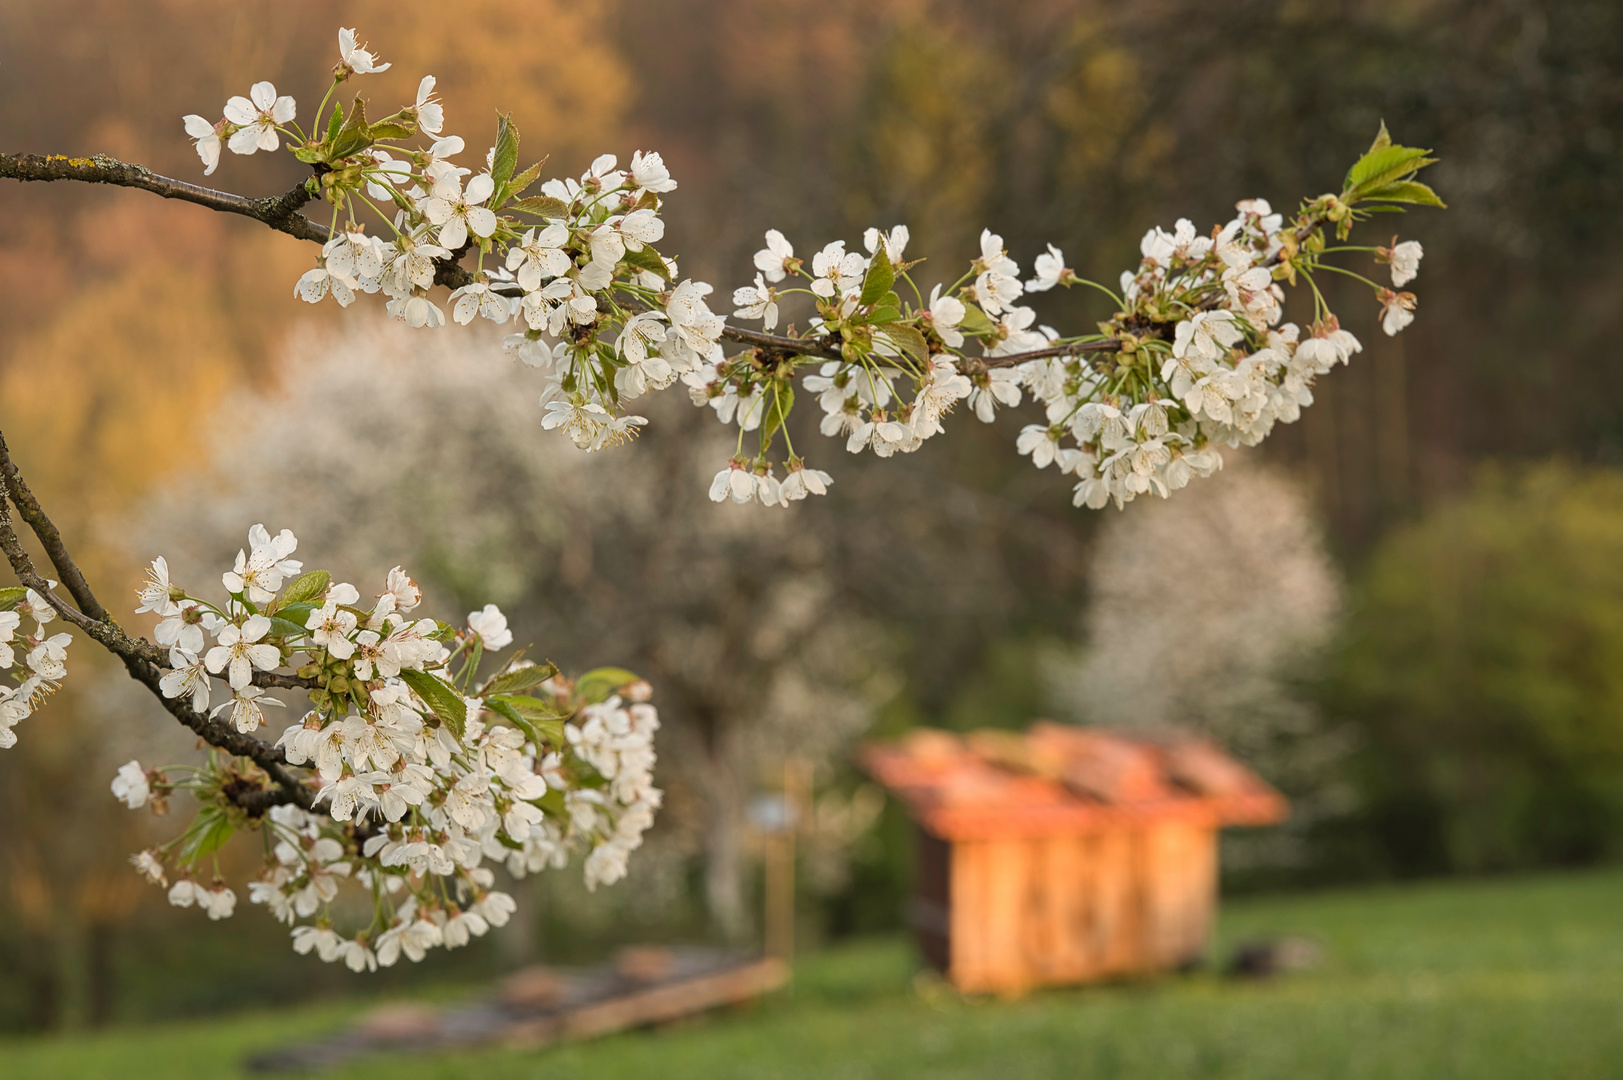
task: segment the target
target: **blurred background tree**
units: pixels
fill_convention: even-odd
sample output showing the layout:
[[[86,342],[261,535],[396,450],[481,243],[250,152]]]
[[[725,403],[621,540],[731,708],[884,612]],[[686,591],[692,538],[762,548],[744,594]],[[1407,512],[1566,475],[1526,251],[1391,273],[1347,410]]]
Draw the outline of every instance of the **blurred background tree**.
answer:
[[[1067,719],[1153,733],[1192,729],[1228,748],[1292,798],[1291,818],[1272,830],[1232,830],[1224,835],[1223,865],[1227,874],[1307,869],[1317,854],[1311,841],[1327,822],[1350,812],[1353,792],[1344,778],[1351,734],[1346,725],[1329,721],[1312,698],[1310,685],[1341,611],[1341,584],[1304,491],[1277,468],[1261,465],[1249,454],[1234,454],[1220,475],[1173,498],[1107,517],[1093,548],[1089,569],[1094,586],[1083,624],[1084,644],[1080,652],[1052,654],[1046,666],[1049,695],[1058,714]]]
[[[1481,460],[1536,461],[1558,453],[1586,471],[1623,458],[1618,242],[1623,213],[1623,12],[1612,0],[1246,0],[1216,7],[1175,0],[1121,6],[1085,0],[722,0],[458,5],[284,2],[269,21],[260,10],[188,0],[0,0],[0,138],[12,150],[113,153],[175,176],[198,177],[179,118],[267,76],[300,99],[326,78],[335,24],[357,25],[393,68],[376,93],[406,93],[420,69],[440,75],[452,129],[480,148],[504,107],[557,175],[578,173],[597,152],[661,149],[677,178],[667,248],[723,292],[741,283],[763,230],[781,227],[801,249],[902,221],[942,260],[968,255],[981,226],[997,229],[1023,262],[1053,240],[1082,272],[1112,280],[1149,225],[1222,220],[1241,195],[1286,202],[1330,188],[1379,120],[1443,157],[1436,180],[1452,211],[1412,222],[1427,251],[1425,317],[1398,341],[1376,333],[1373,313],[1348,325],[1368,347],[1260,457],[1295,474],[1354,601],[1322,693],[1279,692],[1359,747],[1333,775],[1363,806],[1314,835],[1300,875],[1501,868],[1608,854],[1610,723],[1599,660],[1609,594],[1600,556],[1547,558],[1524,516],[1564,508],[1547,542],[1605,546],[1606,474],[1472,482]],[[369,542],[430,558],[439,595],[512,597],[539,649],[614,651],[665,679],[672,727],[662,780],[674,788],[647,894],[685,897],[666,932],[745,931],[753,887],[736,817],[761,761],[791,748],[825,757],[824,786],[855,791],[838,748],[863,726],[1016,724],[1067,701],[1045,691],[1044,660],[1079,649],[1101,522],[1117,539],[1162,524],[1072,511],[1064,485],[1009,452],[1019,416],[939,442],[902,461],[843,460],[833,498],[781,517],[698,507],[690,413],[665,411],[623,463],[573,460],[540,431],[526,390],[480,416],[423,417],[403,386],[344,384],[332,402],[282,404],[289,427],[338,416],[332,441],[273,442],[274,482],[317,482],[353,494],[372,476],[381,530],[312,521],[311,547],[377,566]],[[244,401],[276,402],[284,363],[307,363],[328,325],[288,288],[311,254],[297,242],[138,192],[0,187],[0,417],[25,468],[68,532],[96,541],[82,561],[110,596],[137,581],[153,491],[224,460],[213,434]],[[183,982],[171,912],[126,889],[116,855],[139,842],[109,796],[50,778],[107,773],[153,730],[111,691],[71,691],[0,769],[0,805],[13,826],[0,849],[0,964],[21,974],[0,986],[0,1026],[72,1023],[258,1000],[297,984],[341,989],[344,974],[288,965],[274,924],[239,918],[210,948],[268,958],[251,979]],[[839,931],[895,924],[904,874],[890,818],[851,848],[844,885],[820,902],[824,925]],[[391,460],[339,453],[381,422],[379,401],[396,402],[444,440],[445,461],[487,450],[501,463],[489,478],[443,467],[437,446]],[[287,189],[292,162],[228,157],[210,182],[251,195]],[[224,545],[275,504],[255,497],[229,521],[198,522],[197,545]],[[550,894],[544,953],[593,939]],[[773,604],[797,611],[812,650],[760,633]],[[1043,297],[1043,317],[1083,324],[1099,309],[1078,293]],[[500,548],[501,580],[465,581],[468,555]],[[424,977],[499,967],[501,955],[473,954]],[[1515,607],[1544,582],[1573,609]],[[506,377],[487,354],[487,375],[450,358],[444,378]],[[1462,614],[1472,604],[1517,616],[1491,629]],[[1448,562],[1447,544],[1478,545],[1483,562]],[[1442,571],[1387,585],[1431,557]],[[714,672],[749,669],[735,686],[715,686]],[[1468,574],[1491,562],[1498,590]]]
[[[1466,492],[1384,540],[1364,571],[1327,686],[1328,707],[1357,724],[1366,735],[1356,775],[1365,795],[1367,826],[1358,832],[1364,859],[1347,853],[1343,870],[1376,868],[1398,872],[1505,871],[1552,863],[1587,862],[1618,855],[1623,827],[1623,473],[1549,464],[1523,469],[1485,468]]]

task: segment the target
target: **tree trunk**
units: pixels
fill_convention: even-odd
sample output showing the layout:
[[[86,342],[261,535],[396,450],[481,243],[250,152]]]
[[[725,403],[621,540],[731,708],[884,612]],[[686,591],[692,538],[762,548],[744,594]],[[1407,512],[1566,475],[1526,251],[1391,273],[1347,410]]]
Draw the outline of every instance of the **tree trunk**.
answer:
[[[90,923],[87,929],[85,962],[86,966],[86,1016],[90,1027],[104,1027],[112,1021],[115,1007],[116,987],[114,964],[115,928],[109,921],[97,920]]]
[[[746,898],[746,877],[743,853],[743,799],[738,772],[739,733],[724,725],[712,738],[704,785],[706,797],[705,849],[706,859],[705,884],[707,905],[713,925],[726,940],[736,942],[748,937],[753,925]]]

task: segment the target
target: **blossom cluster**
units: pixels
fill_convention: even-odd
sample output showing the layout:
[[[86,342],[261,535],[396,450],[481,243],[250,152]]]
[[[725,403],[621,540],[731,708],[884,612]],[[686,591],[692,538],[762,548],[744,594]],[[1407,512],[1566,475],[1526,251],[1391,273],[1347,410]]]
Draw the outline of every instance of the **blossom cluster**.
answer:
[[[66,675],[66,650],[72,639],[69,633],[49,633],[46,626],[57,618],[57,612],[47,599],[32,589],[19,586],[0,589],[0,671],[14,679],[14,685],[0,684],[0,750],[16,745],[15,726],[30,715],[45,697],[56,690]],[[23,633],[24,619],[33,622],[32,632]]]
[[[548,179],[535,195],[522,195],[539,181],[540,164],[518,171],[518,133],[505,116],[479,170],[456,163],[467,144],[446,130],[432,75],[422,78],[414,103],[369,124],[362,98],[354,98],[347,116],[336,102],[323,127],[324,99],[307,137],[296,123],[296,103],[262,81],[244,98],[231,98],[217,123],[195,115],[184,118],[208,172],[213,170],[223,145],[240,154],[276,149],[287,135],[296,156],[322,171],[309,187],[332,205],[331,234],[313,268],[297,282],[295,295],[315,304],[329,297],[347,308],[359,294],[383,294],[388,314],[416,328],[443,326],[447,311],[429,295],[438,281],[462,282],[447,298],[451,320],[464,325],[479,317],[514,329],[505,341],[508,352],[543,373],[544,428],[560,431],[584,449],[597,450],[633,438],[645,419],[623,413],[622,403],[669,384],[707,359],[721,359],[717,341],[724,322],[708,308],[709,284],[678,277],[677,264],[653,248],[665,235],[661,197],[677,187],[658,152],[636,152],[623,170],[614,155],[600,155],[578,179]],[[340,30],[340,61],[330,93],[350,77],[387,69],[346,30]],[[473,273],[448,273],[470,251],[478,260]],[[429,145],[405,146],[412,137],[429,137]]]
[[[111,790],[126,806],[164,808],[171,790],[189,789],[202,808],[182,835],[131,860],[145,878],[168,887],[171,904],[200,907],[214,920],[232,915],[237,893],[215,872],[206,884],[201,867],[235,831],[248,826],[265,832],[265,866],[248,887],[248,899],[292,927],[294,949],[361,970],[422,958],[432,946],[456,947],[508,921],[514,901],[495,889],[494,863],[516,876],[562,865],[581,852],[588,887],[619,881],[662,801],[653,779],[658,718],[647,684],[621,669],[597,669],[574,680],[515,655],[481,680],[481,664],[514,642],[505,617],[494,604],[470,614],[461,629],[413,614],[423,600],[418,586],[397,566],[367,605],[356,587],[302,567],[293,533],[256,526],[221,581],[227,598],[217,605],[174,583],[164,558],[153,560],[137,611],[157,615],[156,639],[171,649],[162,695],[250,738],[267,722],[265,707],[282,705],[267,686],[306,688],[310,706],[273,744],[309,799],[291,798],[254,762],[215,751],[202,766],[144,769],[134,760],[120,768]],[[263,795],[269,809],[260,817],[243,807]],[[340,899],[346,887],[360,899]]]
[[[1145,234],[1138,268],[1123,272],[1116,290],[1077,275],[1054,244],[1036,257],[1029,280],[990,228],[964,275],[924,293],[910,272],[908,228],[867,229],[860,251],[833,240],[804,260],[777,229],[754,256],[755,280],[733,292],[733,318],[760,321],[761,332],[731,326],[709,306],[712,286],[679,276],[676,263],[654,249],[664,236],[661,197],[677,187],[659,154],[637,152],[625,170],[607,153],[577,179],[548,179],[533,196],[540,165],[518,172],[518,134],[505,116],[479,171],[456,163],[465,142],[448,133],[432,75],[423,78],[413,103],[370,123],[361,97],[322,118],[334,90],[349,78],[387,69],[348,29],[339,31],[340,62],[307,136],[296,124],[297,104],[266,82],[227,102],[223,119],[184,118],[208,171],[223,147],[245,154],[276,149],[284,135],[314,172],[307,189],[332,205],[331,238],[295,290],[305,300],[352,304],[357,293],[382,293],[389,313],[415,327],[440,327],[447,317],[431,290],[447,283],[452,321],[512,325],[507,351],[543,373],[543,425],[590,451],[626,442],[647,420],[625,412],[627,402],[681,380],[692,400],[738,431],[734,453],[709,486],[712,500],[782,506],[828,490],[833,478],[796,454],[787,424],[798,389],[819,399],[822,432],[882,458],[913,451],[941,431],[959,401],[983,423],[1030,398],[1045,415],[1016,436],[1018,452],[1074,478],[1074,503],[1092,508],[1170,492],[1221,467],[1219,447],[1256,443],[1312,403],[1314,380],[1362,349],[1327,306],[1313,276],[1321,269],[1356,278],[1372,289],[1389,336],[1412,322],[1416,299],[1401,288],[1416,275],[1422,247],[1413,240],[1384,247],[1329,246],[1374,211],[1443,203],[1414,175],[1434,162],[1427,151],[1393,144],[1384,128],[1336,193],[1305,201],[1290,220],[1259,198],[1240,202],[1233,220],[1200,234],[1187,218]],[[1093,334],[1062,336],[1021,299],[1057,287],[1085,286],[1110,297],[1116,312]],[[1391,288],[1324,260],[1325,255],[1365,251],[1390,268]],[[1286,285],[1309,284],[1315,309],[1305,326],[1283,321]],[[773,333],[790,302],[807,310],[806,329],[782,337]],[[723,338],[747,346],[729,358]]]
[[[1079,277],[1052,243],[1038,258],[1028,281],[990,229],[981,234],[979,255],[956,283],[923,296],[906,271],[907,227],[865,235],[866,257],[834,241],[813,255],[809,271],[781,232],[770,230],[755,257],[756,283],[735,292],[736,316],[774,325],[781,296],[809,292],[819,309],[811,333],[842,353],[800,379],[803,390],[818,394],[823,435],[844,439],[846,451],[886,457],[915,450],[943,429],[942,419],[960,400],[983,423],[1029,396],[1044,410],[1045,422],[1025,425],[1017,437],[1018,452],[1075,478],[1074,502],[1096,508],[1151,492],[1162,497],[1222,467],[1218,446],[1254,445],[1311,403],[1313,381],[1363,349],[1316,293],[1316,318],[1307,330],[1283,322],[1282,255],[1297,239],[1264,199],[1238,203],[1235,219],[1203,235],[1185,218],[1169,233],[1156,227],[1143,236],[1139,269],[1121,273],[1118,294]],[[776,418],[789,391],[782,372],[763,366],[758,351],[683,376],[695,404],[711,406],[723,423],[738,423],[740,451],[714,479],[711,499],[781,504],[804,467],[791,448],[781,484],[767,455],[771,427],[755,455],[744,454],[742,434]],[[1121,309],[1101,334],[1065,339],[1020,300],[1028,294],[1085,284],[1111,294]],[[1399,287],[1415,277],[1423,250],[1417,242],[1373,250]],[[1413,320],[1414,297],[1372,284],[1380,301],[1384,331],[1394,335]],[[913,289],[916,307],[898,299],[898,281]]]

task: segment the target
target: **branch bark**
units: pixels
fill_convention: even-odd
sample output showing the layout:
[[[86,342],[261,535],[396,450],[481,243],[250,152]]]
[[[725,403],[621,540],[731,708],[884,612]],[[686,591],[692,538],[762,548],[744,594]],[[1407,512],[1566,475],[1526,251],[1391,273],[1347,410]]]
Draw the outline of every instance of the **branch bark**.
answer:
[[[331,236],[328,228],[311,220],[298,212],[313,198],[303,184],[279,196],[250,198],[163,176],[137,164],[123,162],[109,156],[69,157],[60,155],[0,154],[0,178],[43,182],[68,180],[133,188],[200,205],[213,210],[245,216],[299,239],[323,243]]]

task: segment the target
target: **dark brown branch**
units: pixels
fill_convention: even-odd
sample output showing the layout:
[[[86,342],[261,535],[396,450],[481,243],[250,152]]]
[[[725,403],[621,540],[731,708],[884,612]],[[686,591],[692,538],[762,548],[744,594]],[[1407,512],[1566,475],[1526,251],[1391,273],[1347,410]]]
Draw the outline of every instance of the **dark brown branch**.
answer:
[[[261,687],[287,689],[314,689],[318,685],[314,678],[308,678],[256,670],[252,674],[252,684]]]
[[[1103,340],[1058,346],[1003,356],[972,359],[968,362],[990,369],[1017,365],[1030,360],[1077,355],[1095,352],[1107,352],[1119,350],[1121,343],[1119,339],[1112,338]]]
[[[0,155],[0,177],[31,181],[72,180],[136,188],[201,205],[214,210],[247,216],[297,238],[323,243],[332,236],[329,229],[297,213],[312,197],[302,184],[282,196],[252,199],[161,176],[142,166],[121,162],[104,154],[82,159],[55,155]],[[958,367],[967,374],[986,369],[1015,366],[1031,360],[1117,350],[1122,342],[1113,339],[1059,346],[996,357],[959,358]],[[721,335],[728,340],[789,355],[803,355],[839,359],[841,355],[823,339],[799,339],[763,333],[727,325]],[[435,284],[456,289],[476,282],[475,275],[459,263],[469,244],[449,258],[436,261]],[[1294,234],[1298,245],[1325,223],[1321,214],[1299,225]],[[517,295],[511,286],[497,289],[504,295]],[[1272,266],[1280,260],[1278,253],[1261,265]]]
[[[0,178],[34,181],[70,180],[135,188],[200,205],[213,210],[245,216],[300,239],[324,243],[332,236],[329,229],[297,212],[312,198],[303,184],[280,196],[252,199],[159,175],[140,165],[122,162],[104,154],[81,159],[58,155],[0,154]],[[840,354],[821,339],[798,339],[762,333],[728,325],[721,334],[729,340],[782,353],[840,359]],[[1113,349],[1114,341],[1050,349],[976,361],[987,367],[1013,366],[1031,359]],[[435,284],[456,289],[476,282],[475,275],[460,264],[461,251],[451,258],[437,261]]]
[[[315,793],[289,770],[282,750],[262,740],[240,732],[227,723],[191,709],[189,696],[181,700],[164,697],[160,683],[165,668],[149,654],[166,655],[149,642],[129,638],[111,619],[94,619],[57,597],[35,567],[12,525],[10,500],[0,496],[0,546],[19,581],[47,599],[66,619],[116,655],[133,678],[148,688],[169,713],[211,745],[255,762],[284,790],[287,800],[309,809]],[[8,493],[14,484],[27,491],[0,438],[0,468],[4,471]],[[51,530],[60,546],[60,535]],[[42,510],[38,516],[49,523]],[[62,556],[71,565],[64,548]]]
[[[324,243],[331,235],[327,227],[311,220],[298,212],[313,198],[303,183],[278,197],[250,198],[163,176],[140,165],[122,162],[109,156],[69,157],[60,155],[0,154],[0,177],[26,181],[72,181],[106,184],[143,190],[165,197],[190,202],[216,211],[241,215],[302,240]]]
[[[722,337],[739,343],[788,354],[820,356],[831,359],[840,359],[841,355],[838,350],[830,347],[825,339],[798,339],[753,331],[727,325],[722,332]]]
[[[45,514],[12,461],[4,437],[0,432],[0,474],[6,490],[21,516],[38,538],[64,586],[73,597],[81,612],[92,620],[107,622],[107,613],[92,592],[82,573],[66,550],[59,531]]]

